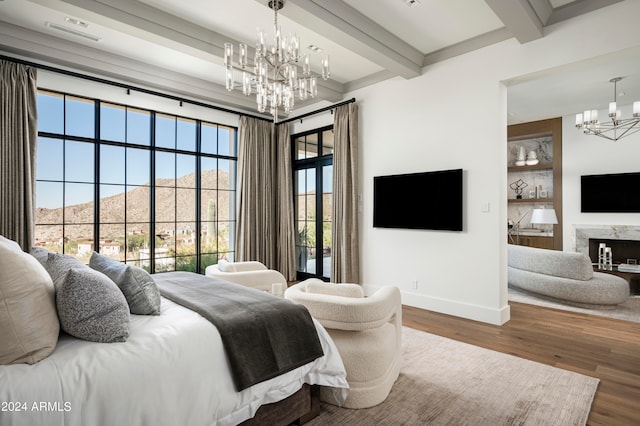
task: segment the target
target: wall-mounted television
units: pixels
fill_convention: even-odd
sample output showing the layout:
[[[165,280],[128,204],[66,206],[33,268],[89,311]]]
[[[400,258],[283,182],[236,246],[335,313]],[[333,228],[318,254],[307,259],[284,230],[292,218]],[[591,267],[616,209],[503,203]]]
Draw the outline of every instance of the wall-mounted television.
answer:
[[[637,193],[640,188],[640,173],[620,173],[615,174],[585,175],[581,177],[581,212],[586,213],[640,213],[640,198]]]
[[[463,225],[463,172],[461,168],[452,170],[432,171],[419,173],[378,176],[374,176],[373,201],[373,226],[380,228],[393,228],[462,231]]]

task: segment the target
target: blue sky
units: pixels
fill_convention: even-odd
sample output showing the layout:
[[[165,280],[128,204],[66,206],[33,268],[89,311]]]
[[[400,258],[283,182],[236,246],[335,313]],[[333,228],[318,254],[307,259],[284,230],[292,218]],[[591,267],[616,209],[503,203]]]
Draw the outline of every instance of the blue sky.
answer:
[[[94,147],[92,143],[59,139],[39,138],[37,154],[37,179],[42,180],[83,182],[76,184],[67,184],[66,194],[66,206],[93,201],[94,163]],[[93,102],[69,96],[65,99],[60,95],[38,94],[38,131],[90,138],[95,138],[95,110]],[[127,185],[144,185],[150,182],[150,151],[138,148],[102,145],[100,151],[100,183],[117,184],[110,186],[101,185],[101,197],[110,196],[124,191],[125,177]],[[126,142],[149,146],[151,138],[150,113],[146,111],[103,103],[100,109],[100,134],[102,139],[118,142]],[[192,151],[196,149],[196,121],[158,113],[156,117],[156,146]],[[181,177],[195,172],[197,156],[159,152],[156,156],[156,178]],[[235,144],[229,128],[203,123],[201,127],[202,141],[202,152],[212,154],[235,155]],[[37,182],[37,207],[54,208],[62,207],[62,184],[55,182]],[[201,165],[203,170],[219,169],[229,172],[231,161],[206,158]]]

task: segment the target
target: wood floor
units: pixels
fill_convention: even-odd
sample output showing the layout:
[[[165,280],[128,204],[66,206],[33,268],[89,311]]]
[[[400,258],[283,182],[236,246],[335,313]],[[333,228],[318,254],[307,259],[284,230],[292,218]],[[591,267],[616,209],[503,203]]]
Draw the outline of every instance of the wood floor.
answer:
[[[502,326],[496,326],[414,308],[403,305],[403,321],[404,325],[438,335],[590,376],[600,378],[599,384],[588,420],[588,425],[640,425],[640,323],[623,321],[518,303],[511,303],[511,320]]]

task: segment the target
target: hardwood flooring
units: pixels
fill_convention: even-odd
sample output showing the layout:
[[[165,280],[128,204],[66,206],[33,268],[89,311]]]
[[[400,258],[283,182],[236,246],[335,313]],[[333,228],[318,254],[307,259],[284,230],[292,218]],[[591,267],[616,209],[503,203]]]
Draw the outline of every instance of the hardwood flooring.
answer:
[[[629,322],[519,303],[511,303],[511,320],[501,327],[428,311],[403,305],[403,325],[445,337],[598,378],[600,381],[588,420],[587,425],[640,425],[640,323]]]

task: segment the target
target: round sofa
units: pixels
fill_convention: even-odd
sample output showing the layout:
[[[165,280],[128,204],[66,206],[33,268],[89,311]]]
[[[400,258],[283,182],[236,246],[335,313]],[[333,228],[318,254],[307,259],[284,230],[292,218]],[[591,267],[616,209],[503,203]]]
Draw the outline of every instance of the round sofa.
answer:
[[[617,276],[600,272],[594,272],[590,258],[585,254],[535,248],[508,244],[508,282],[509,286],[552,298],[577,304],[594,305],[615,305],[625,302],[629,296],[629,286],[626,280]]]

